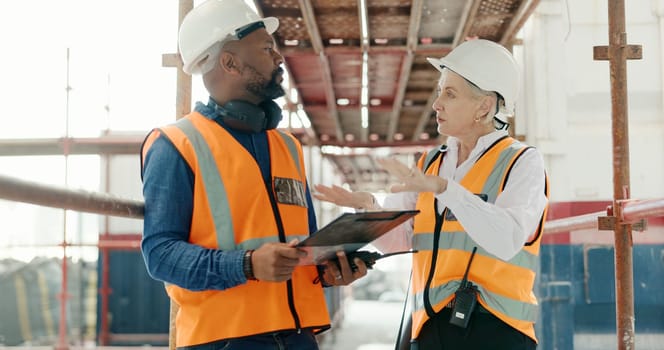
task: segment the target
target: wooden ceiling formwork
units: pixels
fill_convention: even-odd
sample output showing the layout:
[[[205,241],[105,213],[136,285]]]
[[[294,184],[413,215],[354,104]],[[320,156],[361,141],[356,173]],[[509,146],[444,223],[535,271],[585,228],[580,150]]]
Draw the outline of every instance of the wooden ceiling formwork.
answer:
[[[297,90],[299,101],[295,103],[288,102],[286,107],[294,112],[303,109],[311,123],[311,128],[291,129],[304,145],[339,146],[357,151],[334,155],[324,152],[336,165],[345,180],[352,188],[373,191],[384,190],[390,182],[388,176],[372,160],[374,155],[363,150],[390,146],[391,154],[410,162],[412,155],[441,142],[431,107],[435,96],[435,88],[439,73],[426,61],[426,57],[441,57],[468,37],[479,37],[499,42],[509,48],[514,42],[515,34],[538,5],[540,0],[365,0],[253,0],[262,16],[273,16],[279,19],[280,25],[274,36],[289,73],[291,87]],[[108,140],[78,140],[67,138],[60,140],[6,140],[3,154],[54,154],[63,149],[77,153],[93,152],[108,153],[131,152],[137,141],[112,137]],[[363,55],[367,55],[367,124],[362,124]],[[177,97],[181,115],[190,110],[190,95],[184,93]],[[368,32],[365,41],[361,35],[361,13],[366,13]],[[175,55],[164,55],[165,66],[175,66]],[[182,0],[180,4],[181,17],[192,4]],[[183,82],[178,91],[187,91],[186,82],[190,78],[181,73]],[[117,143],[129,142],[118,149]]]
[[[301,105],[311,122],[312,133],[296,135],[306,144],[353,147],[420,146],[440,143],[431,106],[435,97],[435,89],[439,72],[426,61],[426,57],[442,57],[466,38],[477,37],[499,42],[509,48],[513,44],[514,36],[538,4],[539,0],[365,0],[255,0],[256,6],[263,16],[275,16],[281,21],[275,37],[289,74],[291,87],[297,90]],[[361,103],[363,56],[366,52],[368,59],[368,125],[362,126]],[[355,168],[351,171],[341,171],[353,188],[377,187],[385,185],[366,183],[378,180],[362,174],[363,168]],[[359,162],[340,160],[354,155],[337,156],[333,159],[340,169]],[[362,38],[362,13],[366,13],[368,32],[366,40]]]

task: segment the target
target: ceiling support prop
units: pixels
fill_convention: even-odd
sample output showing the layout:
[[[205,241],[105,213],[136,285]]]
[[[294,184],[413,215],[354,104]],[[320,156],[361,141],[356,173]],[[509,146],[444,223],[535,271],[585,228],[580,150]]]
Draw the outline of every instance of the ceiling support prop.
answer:
[[[418,44],[418,34],[420,29],[423,6],[423,0],[412,0],[410,18],[406,47],[406,52],[403,58],[397,88],[396,96],[393,103],[392,112],[390,116],[386,138],[388,142],[394,141],[394,136],[396,132],[402,109],[405,93],[408,87],[408,83],[414,59]],[[417,142],[421,133],[416,130],[413,134],[412,140]]]
[[[299,0],[299,3],[305,25],[309,34],[312,47],[315,53],[318,54],[320,63],[322,70],[322,80],[325,92],[329,117],[334,121],[335,127],[336,137],[339,142],[343,142],[344,138],[343,128],[341,126],[341,122],[339,117],[334,89],[333,81],[331,73],[329,60],[325,54],[321,36],[316,23],[313,7],[310,0]]]
[[[534,0],[526,1],[524,0],[522,3],[513,19],[511,21],[509,26],[504,33],[499,43],[504,46],[508,47],[509,46],[511,47],[514,41],[517,34],[538,6],[541,0]],[[527,1],[528,3],[526,6]]]
[[[464,41],[468,35],[477,15],[481,1],[482,0],[473,0],[467,2],[462,14],[460,22],[454,37],[452,45],[449,49],[450,51]],[[429,109],[437,97],[437,91],[436,87],[438,83],[432,88],[432,92],[427,101],[425,109],[421,114],[413,135],[413,141],[421,134],[432,112],[433,111]]]
[[[609,60],[611,91],[612,122],[613,166],[613,193],[614,199],[612,216],[605,218],[599,218],[600,223],[613,222],[604,228],[614,231],[615,271],[616,314],[617,343],[620,350],[634,349],[635,339],[634,321],[633,266],[632,236],[633,224],[623,219],[622,202],[629,200],[630,195],[628,111],[626,59],[641,59],[641,45],[627,45],[625,22],[625,0],[608,0],[609,46],[594,47],[594,60]]]
[[[480,5],[482,1],[480,0],[473,0],[467,2],[461,17],[461,21],[456,31],[452,46],[452,49],[462,43],[469,34],[471,28],[477,17]]]
[[[368,142],[369,126],[369,121],[370,117],[369,112],[369,64],[368,60],[369,40],[369,30],[368,9],[367,0],[360,0],[358,3],[358,8],[360,23],[361,49],[362,53],[362,73],[361,77],[360,106],[361,125],[359,139],[364,143]]]
[[[416,137],[420,135],[423,131],[431,116],[433,112],[432,106],[438,95],[437,93],[437,89],[434,88],[434,91],[430,95],[426,103],[426,108],[422,112],[419,118],[414,132],[412,141],[416,141]]]

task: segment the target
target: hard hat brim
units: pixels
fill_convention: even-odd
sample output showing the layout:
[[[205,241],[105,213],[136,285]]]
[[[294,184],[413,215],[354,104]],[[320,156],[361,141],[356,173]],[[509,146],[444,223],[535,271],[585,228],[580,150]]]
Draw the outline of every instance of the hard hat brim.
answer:
[[[427,61],[435,67],[438,71],[442,73],[445,67],[459,75],[465,79],[472,82],[472,83],[477,85],[477,82],[475,82],[469,79],[456,70],[453,64],[451,64],[444,59],[446,58],[437,59],[439,58],[426,57]]]
[[[455,67],[454,64],[451,64],[445,60],[445,58],[438,59],[436,58],[426,57],[427,61],[435,67],[438,71],[442,73],[444,70],[444,68],[447,68],[455,73],[459,75],[463,78],[472,83],[479,86],[478,82],[473,81],[459,72]]]
[[[267,17],[262,19],[262,21],[265,25],[266,29],[269,34],[272,34],[278,29],[279,25],[279,21],[277,18],[273,17]]]
[[[446,67],[442,59],[428,57],[425,59],[439,71],[442,72],[444,67]]]

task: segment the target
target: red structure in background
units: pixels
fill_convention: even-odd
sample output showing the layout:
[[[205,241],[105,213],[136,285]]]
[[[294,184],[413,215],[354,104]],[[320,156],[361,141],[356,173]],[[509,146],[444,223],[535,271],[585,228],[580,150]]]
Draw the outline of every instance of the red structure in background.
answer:
[[[0,175],[0,198],[57,208],[89,212],[102,215],[135,218],[143,218],[143,202],[119,198],[102,193],[68,189],[52,186],[33,183]],[[545,226],[543,241],[550,244],[572,244],[574,236],[570,231],[588,230],[596,232],[600,218],[614,214],[610,201],[598,201],[594,202],[572,202],[552,203],[549,213],[549,220]],[[100,250],[101,262],[100,313],[101,320],[99,338],[100,345],[106,345],[117,336],[109,333],[108,314],[109,297],[112,291],[109,285],[109,251],[114,250],[126,250],[135,251],[140,248],[141,234],[112,234],[104,233],[99,236],[99,241],[96,245]],[[656,230],[661,231],[664,224],[664,199],[618,201],[620,217],[614,217],[618,223],[633,222],[642,219],[648,219]],[[59,348],[68,346],[66,336],[61,334],[58,342]],[[61,314],[60,324],[66,325],[66,315]],[[611,240],[609,232],[596,233]],[[63,251],[69,246],[75,246],[64,242]],[[147,339],[153,336],[147,334],[142,336]],[[66,296],[66,288],[61,295]],[[65,296],[63,303],[68,302]],[[123,338],[123,334],[116,337]]]
[[[109,299],[112,292],[109,281],[110,259],[110,250],[123,250],[136,251],[140,249],[141,234],[112,234],[104,233],[99,236],[99,241],[98,246],[101,259],[101,285],[99,290],[100,300],[100,325],[98,339],[99,345],[104,346],[109,345],[112,339],[112,335],[109,330],[110,327],[108,318],[109,312]]]

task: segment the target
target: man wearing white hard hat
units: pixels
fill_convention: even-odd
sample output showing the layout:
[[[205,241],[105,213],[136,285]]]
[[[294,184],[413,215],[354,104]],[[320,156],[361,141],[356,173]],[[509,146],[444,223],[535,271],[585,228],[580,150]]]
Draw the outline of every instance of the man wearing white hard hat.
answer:
[[[192,10],[183,20],[179,34],[179,48],[185,73],[200,74],[210,96],[207,103],[198,102],[193,112],[173,124],[153,130],[147,137],[142,148],[142,174],[145,203],[144,232],[141,248],[150,276],[166,283],[167,294],[179,307],[175,322],[177,348],[186,349],[319,349],[314,335],[329,328],[330,322],[322,286],[346,285],[366,274],[366,265],[360,260],[355,260],[356,270],[350,268],[346,258],[326,269],[298,264],[307,253],[294,246],[316,229],[316,219],[306,178],[302,147],[294,136],[275,129],[281,118],[281,109],[273,100],[285,94],[281,86],[283,57],[277,52],[272,33],[279,27],[277,18],[261,18],[241,0],[208,0]]]
[[[535,349],[537,345],[534,324],[537,318],[538,305],[533,290],[539,258],[539,248],[548,201],[547,181],[542,157],[538,151],[510,137],[507,132],[507,116],[513,114],[519,90],[519,67],[509,51],[494,42],[478,39],[464,42],[441,59],[430,58],[429,62],[442,73],[438,86],[438,95],[433,104],[439,133],[447,136],[447,143],[423,155],[414,168],[393,159],[379,159],[379,163],[400,181],[391,188],[393,193],[386,198],[383,207],[406,209],[419,209],[420,213],[414,219],[375,241],[376,246],[386,251],[417,249],[419,253],[413,254],[412,296],[414,300],[410,333],[411,349],[427,350],[440,349]],[[341,188],[316,185],[316,198],[349,207],[365,208],[376,202],[370,193],[363,192],[349,193]]]

